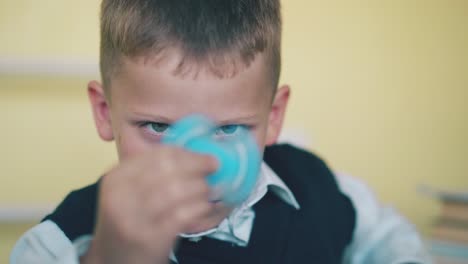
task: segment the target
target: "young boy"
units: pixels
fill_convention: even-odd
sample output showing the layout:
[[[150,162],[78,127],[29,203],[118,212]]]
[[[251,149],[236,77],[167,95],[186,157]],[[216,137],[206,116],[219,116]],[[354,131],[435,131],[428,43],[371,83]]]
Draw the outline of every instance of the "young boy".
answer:
[[[100,60],[102,84],[95,81],[89,83],[88,92],[98,133],[104,141],[116,141],[119,163],[96,184],[71,193],[55,211],[20,239],[12,252],[11,263],[295,263],[428,263],[418,235],[404,220],[393,212],[380,208],[366,188],[351,178],[340,176],[338,185],[334,174],[314,155],[287,145],[274,145],[280,132],[290,92],[287,85],[278,87],[281,62],[280,52],[281,34],[280,4],[278,0],[184,0],[104,0],[101,9],[101,41]],[[261,150],[266,149],[258,182],[250,197],[241,205],[231,208],[220,202],[209,202],[209,191],[205,177],[218,167],[216,160],[211,157],[160,144],[161,136],[168,132],[170,124],[191,113],[202,114],[214,120],[219,127],[217,133],[224,135],[235,134],[239,127],[249,128]]]

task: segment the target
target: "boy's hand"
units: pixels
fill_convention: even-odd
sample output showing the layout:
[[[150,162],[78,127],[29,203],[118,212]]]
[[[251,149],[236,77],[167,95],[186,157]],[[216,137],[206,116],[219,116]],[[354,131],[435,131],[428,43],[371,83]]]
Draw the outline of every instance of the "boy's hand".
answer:
[[[179,148],[162,145],[156,151],[123,162],[108,173],[102,180],[100,186],[96,227],[94,233],[94,237],[89,250],[82,258],[82,263],[167,263],[178,234],[184,231],[189,225],[208,212],[210,208],[209,200],[209,190],[204,177],[216,170],[217,164],[214,158],[204,155],[192,153]]]

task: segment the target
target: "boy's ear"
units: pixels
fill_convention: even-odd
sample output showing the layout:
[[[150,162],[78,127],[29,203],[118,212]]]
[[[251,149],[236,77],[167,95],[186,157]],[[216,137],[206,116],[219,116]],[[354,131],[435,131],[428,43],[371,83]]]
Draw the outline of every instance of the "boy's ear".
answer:
[[[100,137],[102,139],[105,141],[112,141],[114,138],[111,122],[111,118],[109,104],[104,93],[104,89],[100,83],[96,81],[91,81],[88,85],[88,95],[91,105],[94,119],[97,130]]]
[[[288,85],[284,85],[278,88],[274,97],[272,105],[269,116],[268,125],[265,143],[268,146],[276,143],[280,133],[282,127],[287,105],[289,99],[290,93],[290,88]]]

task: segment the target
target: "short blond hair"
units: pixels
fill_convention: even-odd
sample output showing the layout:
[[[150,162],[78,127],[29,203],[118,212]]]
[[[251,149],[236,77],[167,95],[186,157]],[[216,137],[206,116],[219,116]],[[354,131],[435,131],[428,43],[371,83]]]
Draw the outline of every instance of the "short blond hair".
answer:
[[[155,56],[172,47],[176,47],[182,51],[183,57],[178,68],[183,69],[187,61],[201,63],[208,67],[215,75],[226,76],[220,70],[222,65],[241,61],[247,68],[258,53],[265,53],[272,80],[272,86],[276,88],[279,78],[281,66],[280,50],[281,46],[281,20],[279,0],[103,0],[101,6],[100,25],[100,67],[104,88],[111,86],[111,79],[118,71],[123,57],[149,56]]]

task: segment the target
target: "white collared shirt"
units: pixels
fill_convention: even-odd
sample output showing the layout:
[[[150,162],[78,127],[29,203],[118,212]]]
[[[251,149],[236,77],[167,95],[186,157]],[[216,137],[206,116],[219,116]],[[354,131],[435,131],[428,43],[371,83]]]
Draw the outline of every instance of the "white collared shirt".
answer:
[[[395,211],[380,205],[370,190],[361,182],[354,178],[343,175],[337,175],[338,184],[343,193],[347,194],[353,203],[356,211],[356,226],[354,230],[352,243],[347,247],[343,263],[358,264],[387,263],[391,264],[408,263],[430,263],[429,257],[417,232],[407,220]],[[79,257],[86,253],[92,239],[91,235],[82,236],[72,242],[55,223],[49,220],[39,224],[28,231],[18,240],[11,254],[10,259],[10,264],[50,263],[75,264],[79,263]],[[248,243],[255,216],[252,206],[256,203],[270,190],[285,202],[299,210],[300,206],[292,193],[284,183],[266,164],[262,163],[259,180],[253,192],[244,203],[237,208],[215,228],[196,234],[181,234],[182,237],[189,237],[193,240],[198,240],[205,236],[235,243],[240,246],[244,246]],[[171,259],[176,261],[172,253]]]
[[[267,191],[271,191],[288,204],[298,210],[301,209],[296,199],[290,190],[282,180],[272,171],[270,167],[263,162],[261,165],[259,178],[250,196],[239,206],[234,209],[227,218],[226,218],[215,228],[202,232],[194,234],[181,234],[180,236],[195,241],[200,239],[204,236],[234,243],[239,246],[246,246],[248,243],[255,216],[255,211],[251,208],[266,195]]]

